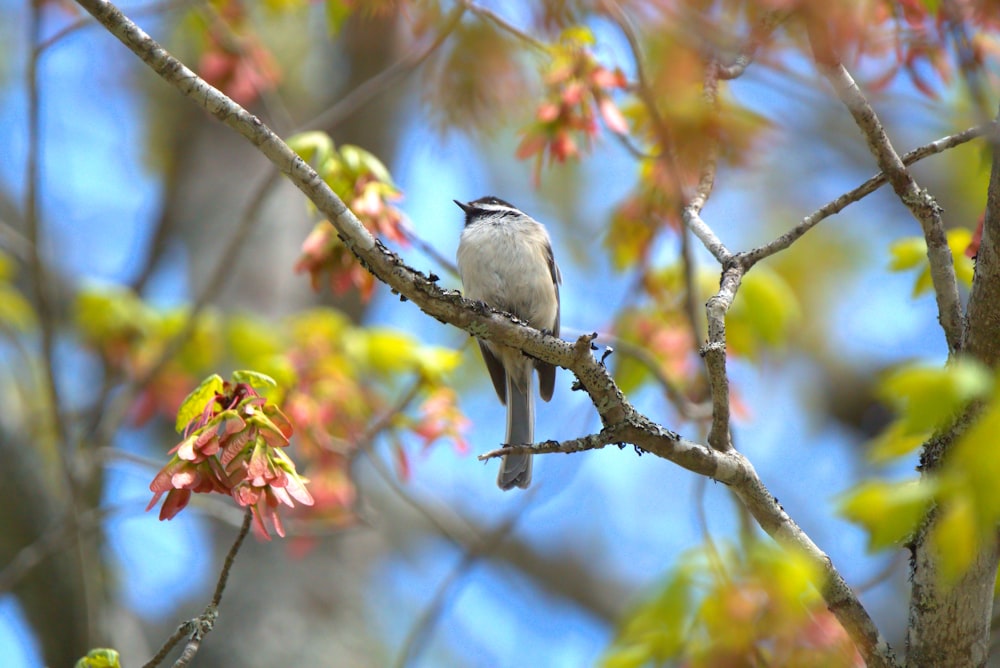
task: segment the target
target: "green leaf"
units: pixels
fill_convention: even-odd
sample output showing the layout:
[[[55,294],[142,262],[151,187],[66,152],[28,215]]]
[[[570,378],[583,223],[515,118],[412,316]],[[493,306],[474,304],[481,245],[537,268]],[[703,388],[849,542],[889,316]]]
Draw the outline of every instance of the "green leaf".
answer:
[[[897,546],[911,535],[928,510],[938,485],[926,480],[912,479],[907,481],[895,482],[876,480],[863,482],[844,495],[838,502],[840,515],[861,526],[869,532],[869,551],[876,551]]]
[[[640,605],[625,619],[624,624],[608,653],[601,661],[601,668],[614,668],[638,665],[651,661],[658,665],[678,656],[687,641],[686,635],[692,623],[695,593],[694,570],[690,564],[681,564],[670,576],[664,586],[654,598]],[[642,663],[634,664],[641,658],[646,658]]]
[[[952,254],[957,279],[967,287],[971,287],[974,271],[974,264],[973,259],[965,255],[965,251],[971,242],[972,236],[972,232],[965,228],[953,228],[947,232],[947,241]]]
[[[0,324],[14,330],[25,331],[32,329],[36,323],[35,313],[30,304],[18,291],[7,285],[0,283]]]
[[[566,43],[583,46],[592,46],[596,44],[596,39],[593,33],[587,26],[577,25],[566,28],[560,35],[560,41]]]
[[[214,399],[216,393],[222,391],[224,384],[223,379],[217,374],[213,374],[202,381],[197,388],[190,393],[183,401],[178,411],[175,428],[178,433],[182,433],[191,421],[202,414],[207,404]]]
[[[243,383],[258,389],[269,387],[277,387],[276,381],[268,375],[250,370],[238,370],[233,372],[231,378],[234,383]]]
[[[926,243],[922,237],[906,237],[891,244],[889,250],[891,258],[889,269],[893,271],[902,271],[912,269],[921,266],[926,260],[927,250]]]
[[[869,443],[869,457],[875,463],[882,464],[907,454],[916,449],[930,437],[931,431],[909,433],[903,421],[897,420],[889,425],[884,432]]]
[[[913,269],[920,269],[912,293],[915,297],[932,290],[933,286],[927,254],[927,246],[923,237],[907,237],[897,241],[890,245],[891,260],[888,268],[893,271],[903,271]],[[970,230],[963,228],[954,228],[947,231],[947,242],[952,254],[956,277],[967,287],[971,286],[974,270],[974,262],[964,254],[970,242],[972,234]]]
[[[97,648],[89,651],[87,655],[76,662],[75,668],[120,668],[120,657],[118,652],[114,649],[102,648]]]
[[[341,147],[339,152],[346,167],[353,173],[359,175],[370,174],[382,183],[393,184],[392,179],[388,169],[375,155],[357,146],[348,144]]]
[[[976,525],[975,510],[968,498],[956,498],[943,507],[931,532],[929,539],[939,559],[939,575],[945,585],[953,584],[968,570],[979,552],[982,539]]]
[[[949,498],[961,496],[969,497],[979,522],[979,528],[984,534],[991,531],[1000,519],[1000,496],[996,492],[1000,482],[1000,459],[996,455],[996,439],[1000,429],[1000,396],[995,396],[985,407],[973,425],[955,442],[942,470],[942,474],[948,482]]]
[[[993,374],[979,362],[971,358],[960,358],[943,368],[924,365],[910,365],[892,372],[879,383],[878,395],[899,411],[904,435],[913,435],[929,431],[942,426],[954,416],[956,412],[970,401],[987,396],[993,390],[994,384]]]
[[[84,339],[93,343],[102,343],[113,337],[123,338],[128,340],[146,333],[153,319],[152,311],[128,288],[115,285],[85,287],[77,294],[75,306],[75,322]]]
[[[786,344],[793,326],[800,320],[801,310],[795,293],[781,275],[762,266],[757,266],[754,271],[746,275],[727,317],[727,344],[736,352],[753,358],[762,347],[776,348]]]
[[[0,281],[9,281],[15,274],[15,267],[13,259],[0,248]]]
[[[318,169],[334,157],[334,143],[332,139],[327,133],[320,131],[310,131],[297,134],[287,138],[286,142],[291,149],[297,153],[306,161]]]
[[[343,0],[326,0],[326,12],[327,26],[330,36],[338,36],[352,12],[352,6]]]

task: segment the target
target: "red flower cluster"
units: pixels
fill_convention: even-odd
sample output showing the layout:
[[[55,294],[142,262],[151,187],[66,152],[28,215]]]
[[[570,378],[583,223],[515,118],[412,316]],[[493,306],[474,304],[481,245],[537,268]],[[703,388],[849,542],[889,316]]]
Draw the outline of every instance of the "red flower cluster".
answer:
[[[623,135],[629,132],[627,121],[609,94],[611,90],[627,88],[627,80],[621,70],[610,70],[599,64],[591,53],[576,39],[565,39],[558,47],[550,70],[545,80],[547,91],[546,98],[537,109],[535,122],[528,127],[517,150],[517,157],[524,159],[536,155],[535,176],[537,180],[546,151],[554,161],[563,162],[568,158],[579,156],[578,136],[587,142],[598,133],[595,106],[606,127],[614,133]]]
[[[269,517],[278,535],[286,535],[276,510],[281,503],[292,508],[295,500],[304,505],[313,505],[313,498],[305,487],[305,480],[297,474],[294,463],[283,451],[292,433],[291,424],[282,412],[263,397],[247,382],[223,382],[215,376],[221,388],[215,390],[199,415],[186,424],[183,440],[171,450],[173,458],[155,477],[149,488],[155,494],[146,509],[151,509],[166,492],[166,497],[159,514],[160,520],[169,520],[187,506],[193,493],[219,493],[231,495],[241,506],[252,508],[257,528],[263,536],[269,537],[264,517]],[[182,411],[205,393],[205,383],[185,401]]]
[[[402,197],[385,166],[372,154],[356,146],[344,145],[337,149],[329,136],[321,132],[308,132],[288,138],[288,145],[314,167],[320,176],[348,206],[369,231],[384,238],[401,244],[405,243],[402,212],[391,203]],[[331,289],[339,294],[353,288],[358,290],[365,301],[370,298],[375,286],[375,280],[356,260],[329,221],[320,221],[303,244],[301,254],[295,266],[295,272],[309,272],[313,289],[319,289],[322,276],[327,275]]]
[[[319,290],[325,276],[331,290],[336,294],[342,294],[353,288],[357,289],[363,301],[369,300],[374,290],[375,278],[359,264],[343,242],[339,239],[337,231],[329,221],[324,220],[317,224],[302,244],[301,253],[293,268],[296,273],[307,272],[310,276],[311,287],[315,290]]]

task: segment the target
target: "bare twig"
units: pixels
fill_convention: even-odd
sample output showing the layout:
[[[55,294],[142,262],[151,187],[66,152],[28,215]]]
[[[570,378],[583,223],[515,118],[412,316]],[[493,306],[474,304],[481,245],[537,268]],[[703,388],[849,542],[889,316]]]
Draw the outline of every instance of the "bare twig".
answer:
[[[44,259],[39,208],[40,170],[40,159],[43,151],[40,135],[40,92],[38,82],[39,53],[33,49],[28,60],[27,72],[28,98],[28,139],[27,162],[25,169],[27,180],[24,205],[27,245],[30,260],[29,265],[41,332],[43,365],[46,399],[50,424],[59,443],[65,447],[66,428],[61,413],[61,405],[54,360],[55,334],[55,315],[49,290],[49,278]],[[41,6],[33,2],[29,10],[31,41],[33,45],[40,43],[41,27]]]
[[[215,294],[223,288],[231,275],[232,263],[239,255],[259,219],[259,212],[271,190],[279,181],[279,173],[272,171],[251,191],[255,194],[248,204],[239,223],[230,236],[210,275],[201,288],[192,305],[182,328],[165,346],[154,362],[139,376],[128,383],[102,412],[94,429],[92,441],[99,446],[106,445],[123,420],[136,394],[146,387],[157,376],[188,340],[197,326],[199,317]],[[104,405],[102,400],[97,406]]]
[[[229,575],[237,555],[250,529],[252,518],[252,509],[248,507],[245,512],[243,522],[236,538],[226,556],[211,600],[201,615],[181,624],[149,662],[145,663],[143,668],[156,668],[185,636],[191,636],[182,653],[173,665],[173,668],[183,668],[188,665],[200,648],[201,641],[213,628],[219,613],[218,608],[221,603]]]
[[[788,18],[790,12],[774,11],[769,11],[762,17],[754,27],[746,43],[731,63],[724,64],[719,61],[716,65],[716,71],[719,79],[730,80],[737,78],[743,74],[748,66],[752,63],[760,46],[774,31],[780,25]]]
[[[12,225],[6,221],[0,220],[0,244],[20,259],[26,261],[31,261],[33,251],[32,247],[33,245],[28,238]]]
[[[404,502],[425,518],[441,536],[456,545],[462,545],[468,542],[455,535],[438,516],[442,509],[433,510],[425,503],[418,499],[400,484],[389,468],[378,456],[374,450],[375,439],[391,426],[395,416],[405,411],[418,395],[424,383],[418,377],[402,395],[399,400],[369,424],[364,434],[358,439],[356,452],[366,455],[373,468],[386,485]]]
[[[467,547],[460,561],[440,584],[424,611],[411,628],[403,644],[396,662],[396,668],[402,668],[411,665],[418,659],[429,637],[431,631],[440,618],[447,600],[454,590],[458,582],[480,559],[494,551],[509,536],[524,513],[524,508],[528,505],[535,490],[529,491],[518,509],[513,512],[478,545],[473,547]]]
[[[963,334],[963,322],[958,287],[952,256],[941,217],[941,209],[934,198],[924,189],[920,188],[893,147],[879,118],[850,74],[833,51],[824,28],[813,21],[808,21],[809,33],[818,67],[834,89],[839,99],[848,109],[865,138],[870,151],[898,197],[921,225],[927,245],[927,253],[940,321],[950,353],[958,352]]]
[[[681,388],[665,373],[655,358],[646,348],[616,336],[601,332],[599,338],[613,347],[616,353],[631,358],[641,365],[652,375],[654,380],[662,387],[668,399],[684,420],[699,421],[707,420],[711,416],[710,406],[703,403],[697,403],[688,399]],[[573,329],[565,329],[564,334],[571,334]]]
[[[594,337],[583,337],[571,344],[519,323],[504,314],[463,299],[453,291],[444,291],[376,241],[318,174],[258,119],[205,82],[168,53],[106,0],[77,0],[90,13],[165,80],[251,142],[301,190],[333,224],[346,245],[373,274],[432,317],[451,324],[483,339],[516,348],[535,358],[573,371],[582,390],[587,391],[605,426],[601,434],[614,434],[613,442],[631,443],[640,449],[730,485],[761,527],[778,542],[800,548],[823,575],[816,583],[828,605],[858,647],[869,666],[897,666],[895,657],[864,607],[828,558],[774,500],[748,460],[734,449],[721,450],[685,440],[637,412],[590,349]],[[724,285],[720,300],[730,299],[741,277],[737,271]],[[596,440],[607,440],[598,434]]]
[[[35,541],[21,549],[0,571],[0,592],[9,592],[31,571],[40,565],[49,557],[66,548],[74,545],[85,535],[98,529],[105,518],[111,513],[112,509],[102,507],[71,514],[61,522],[44,533]]]
[[[431,43],[425,48],[411,52],[358,86],[327,109],[311,119],[299,125],[293,132],[298,132],[311,128],[321,128],[329,130],[335,127],[355,113],[365,104],[385,90],[399,78],[414,70],[427,60],[443,43],[459,24],[465,10],[464,4],[458,4],[445,19],[442,29]]]
[[[471,0],[461,0],[459,6],[466,8],[482,19],[490,22],[502,30],[510,34],[519,40],[543,52],[548,50],[547,46],[542,42],[534,37],[513,25],[491,10],[482,6]]]
[[[885,173],[880,172],[857,187],[843,194],[807,216],[794,228],[768,243],[739,255],[741,264],[748,269],[761,260],[789,247],[822,220],[838,213],[852,203],[859,201],[877,190],[888,182]],[[910,151],[901,157],[903,164],[909,166],[927,157],[955,147],[977,138],[995,133],[997,128],[996,124],[992,122],[975,126],[961,132],[946,136]]]
[[[442,254],[431,244],[418,235],[415,230],[410,224],[401,228],[403,234],[412,245],[437,263],[454,277],[458,277],[458,271],[455,262]]]

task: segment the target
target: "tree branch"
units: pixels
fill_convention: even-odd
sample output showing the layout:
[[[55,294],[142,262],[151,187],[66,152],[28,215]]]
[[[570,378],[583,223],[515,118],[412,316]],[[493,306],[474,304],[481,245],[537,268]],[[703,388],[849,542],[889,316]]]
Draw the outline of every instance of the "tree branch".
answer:
[[[252,509],[248,507],[245,512],[243,522],[236,538],[225,558],[212,598],[201,615],[180,625],[149,662],[143,665],[143,668],[156,668],[176,645],[187,635],[192,635],[182,653],[172,668],[183,668],[188,665],[199,649],[202,639],[213,629],[230,572],[236,557],[250,529],[252,518]]]
[[[748,269],[761,260],[789,247],[822,220],[838,213],[851,204],[856,202],[873,193],[888,182],[888,178],[884,172],[880,172],[855,188],[841,195],[806,217],[794,228],[768,243],[739,255],[742,266]],[[961,132],[946,136],[910,151],[901,158],[903,165],[909,166],[927,157],[955,147],[982,136],[993,134],[997,131],[997,122],[992,122],[975,126]]]
[[[958,582],[950,586],[941,583],[941,557],[938,549],[928,538],[940,518],[938,512],[931,512],[912,542],[911,574],[912,588],[908,629],[908,655],[915,666],[957,665],[985,665],[988,659],[991,611],[1000,550],[997,540],[984,541],[976,558]],[[1000,320],[1000,154],[993,136],[993,156],[983,228],[967,310],[967,322],[961,350],[994,369],[1000,366],[1000,341],[997,336],[997,324]],[[950,448],[976,417],[974,408],[952,428],[932,439],[924,445],[921,455],[921,473],[933,475]]]
[[[570,344],[518,323],[512,318],[438,287],[434,281],[406,266],[400,258],[374,239],[318,174],[258,119],[205,82],[169,54],[106,0],[77,0],[86,9],[165,80],[250,141],[327,216],[343,240],[369,271],[432,317],[458,327],[479,338],[517,348],[536,358],[568,369],[576,375],[580,386],[589,394],[605,426],[639,448],[678,463],[688,469],[730,484],[761,526],[780,543],[798,545],[826,575],[818,585],[832,611],[844,625],[870,666],[893,666],[897,663],[870,617],[824,553],[798,527],[771,496],[748,461],[734,449],[718,450],[687,441],[637,413],[622,393],[602,363],[589,350],[596,335],[585,336]],[[739,272],[728,272],[719,299],[724,306],[739,284]]]
[[[950,354],[960,350],[963,333],[963,323],[958,287],[952,256],[941,218],[941,209],[934,198],[924,189],[920,188],[894,149],[879,118],[850,74],[833,51],[823,26],[819,26],[817,21],[811,19],[807,24],[817,64],[821,72],[831,84],[840,100],[848,109],[865,138],[870,151],[899,198],[921,225],[926,241],[930,271],[939,313],[938,318],[945,335]]]

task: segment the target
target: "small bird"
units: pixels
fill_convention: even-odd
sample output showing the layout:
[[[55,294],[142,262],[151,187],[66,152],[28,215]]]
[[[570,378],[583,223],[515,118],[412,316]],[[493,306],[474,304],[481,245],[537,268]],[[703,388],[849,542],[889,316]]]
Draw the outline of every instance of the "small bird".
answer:
[[[489,196],[466,203],[453,200],[465,212],[466,220],[457,251],[457,264],[466,297],[513,315],[535,328],[558,337],[560,326],[559,286],[561,275],[553,255],[549,236],[544,226],[512,205],[498,198]],[[556,369],[554,365],[529,358],[519,350],[487,341],[479,341],[480,349],[500,401],[507,406],[506,444],[518,445],[534,443],[533,372],[538,371],[540,396],[547,402],[552,398]],[[497,482],[500,489],[527,488],[531,481],[531,455],[505,455],[502,460]]]

